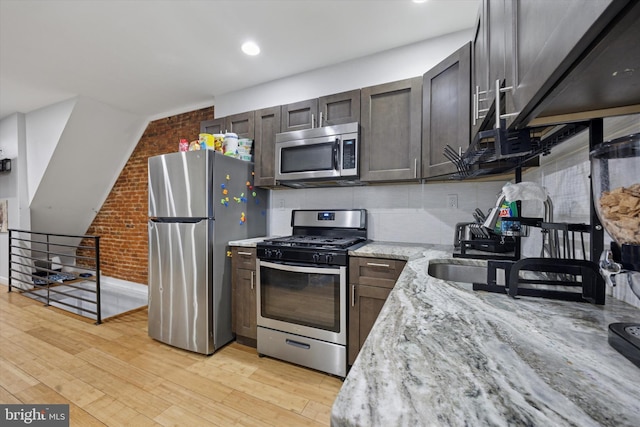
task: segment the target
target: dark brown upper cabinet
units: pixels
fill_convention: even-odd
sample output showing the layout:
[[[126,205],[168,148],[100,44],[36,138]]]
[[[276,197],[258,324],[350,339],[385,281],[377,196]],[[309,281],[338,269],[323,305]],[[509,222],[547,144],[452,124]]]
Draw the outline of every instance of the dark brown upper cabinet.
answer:
[[[255,171],[254,184],[257,186],[275,186],[275,135],[280,132],[281,120],[281,106],[276,106],[255,111],[255,129],[254,152]]]
[[[317,121],[318,99],[316,98],[284,105],[281,108],[281,131],[286,132],[298,130],[315,128]]]
[[[318,99],[319,117],[319,126],[328,126],[356,122],[360,122],[360,111],[361,93],[359,89],[321,97]]]
[[[381,181],[418,180],[420,174],[421,150],[422,76],[369,87],[361,89],[361,130],[360,149],[361,153],[360,172],[361,181]]]
[[[285,132],[304,129],[341,124],[353,122],[358,122],[360,118],[360,89],[354,90],[307,100],[281,106],[282,112],[281,132]]]
[[[239,138],[245,138],[254,139],[254,112],[251,111],[201,122],[200,129],[200,133],[219,134],[223,134],[228,132],[232,132],[237,134]]]
[[[445,146],[449,146],[458,153],[463,153],[469,145],[470,123],[471,43],[468,43],[423,75],[422,134],[422,177],[427,178],[453,173],[457,171],[456,167],[444,154]]]
[[[479,130],[502,126],[518,128],[544,123],[540,116],[574,113],[640,103],[640,96],[634,96],[626,89],[630,82],[622,83],[611,78],[611,69],[626,69],[616,64],[628,62],[639,50],[637,41],[640,36],[640,7],[636,2],[625,0],[568,0],[559,2],[554,0],[483,0],[473,47],[472,84],[472,137]],[[601,110],[591,117],[606,115]],[[566,121],[573,121],[569,115]]]
[[[225,121],[225,117],[214,119],[213,120],[202,121],[200,125],[200,133],[217,134],[224,134],[226,128]]]

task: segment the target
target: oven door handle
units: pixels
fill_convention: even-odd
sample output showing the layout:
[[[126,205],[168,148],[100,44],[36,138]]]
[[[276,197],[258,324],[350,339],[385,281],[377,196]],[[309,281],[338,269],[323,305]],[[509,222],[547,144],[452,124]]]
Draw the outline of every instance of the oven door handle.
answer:
[[[276,263],[260,260],[260,267],[272,268],[272,269],[292,272],[305,273],[328,274],[334,274],[339,275],[341,272],[341,268],[335,268],[313,267],[294,265]]]
[[[334,143],[333,152],[333,163],[334,161],[333,169],[337,171],[341,170],[339,161],[340,153],[340,139],[336,138]]]

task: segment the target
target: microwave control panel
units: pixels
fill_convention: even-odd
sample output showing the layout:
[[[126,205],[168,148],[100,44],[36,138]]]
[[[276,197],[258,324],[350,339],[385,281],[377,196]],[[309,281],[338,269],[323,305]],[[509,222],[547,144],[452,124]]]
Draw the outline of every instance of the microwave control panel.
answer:
[[[344,139],[342,142],[342,170],[351,170],[356,169],[357,161],[357,148],[356,139]]]

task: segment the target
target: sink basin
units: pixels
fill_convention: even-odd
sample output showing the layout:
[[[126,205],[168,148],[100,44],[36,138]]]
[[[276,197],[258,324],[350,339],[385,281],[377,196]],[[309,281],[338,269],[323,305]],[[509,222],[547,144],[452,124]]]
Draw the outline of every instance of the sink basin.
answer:
[[[428,268],[428,275],[437,278],[448,281],[470,283],[476,282],[482,283],[487,281],[487,267],[485,266],[466,265],[462,264],[444,263],[431,263]]]

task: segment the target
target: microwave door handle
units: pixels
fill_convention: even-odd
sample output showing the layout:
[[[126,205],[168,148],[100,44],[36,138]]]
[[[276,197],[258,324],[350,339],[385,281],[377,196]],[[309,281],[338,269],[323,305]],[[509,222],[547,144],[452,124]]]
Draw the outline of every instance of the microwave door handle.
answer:
[[[336,138],[334,143],[333,154],[334,159],[333,157],[334,164],[333,166],[334,170],[339,170],[339,157],[340,143],[340,139]]]

